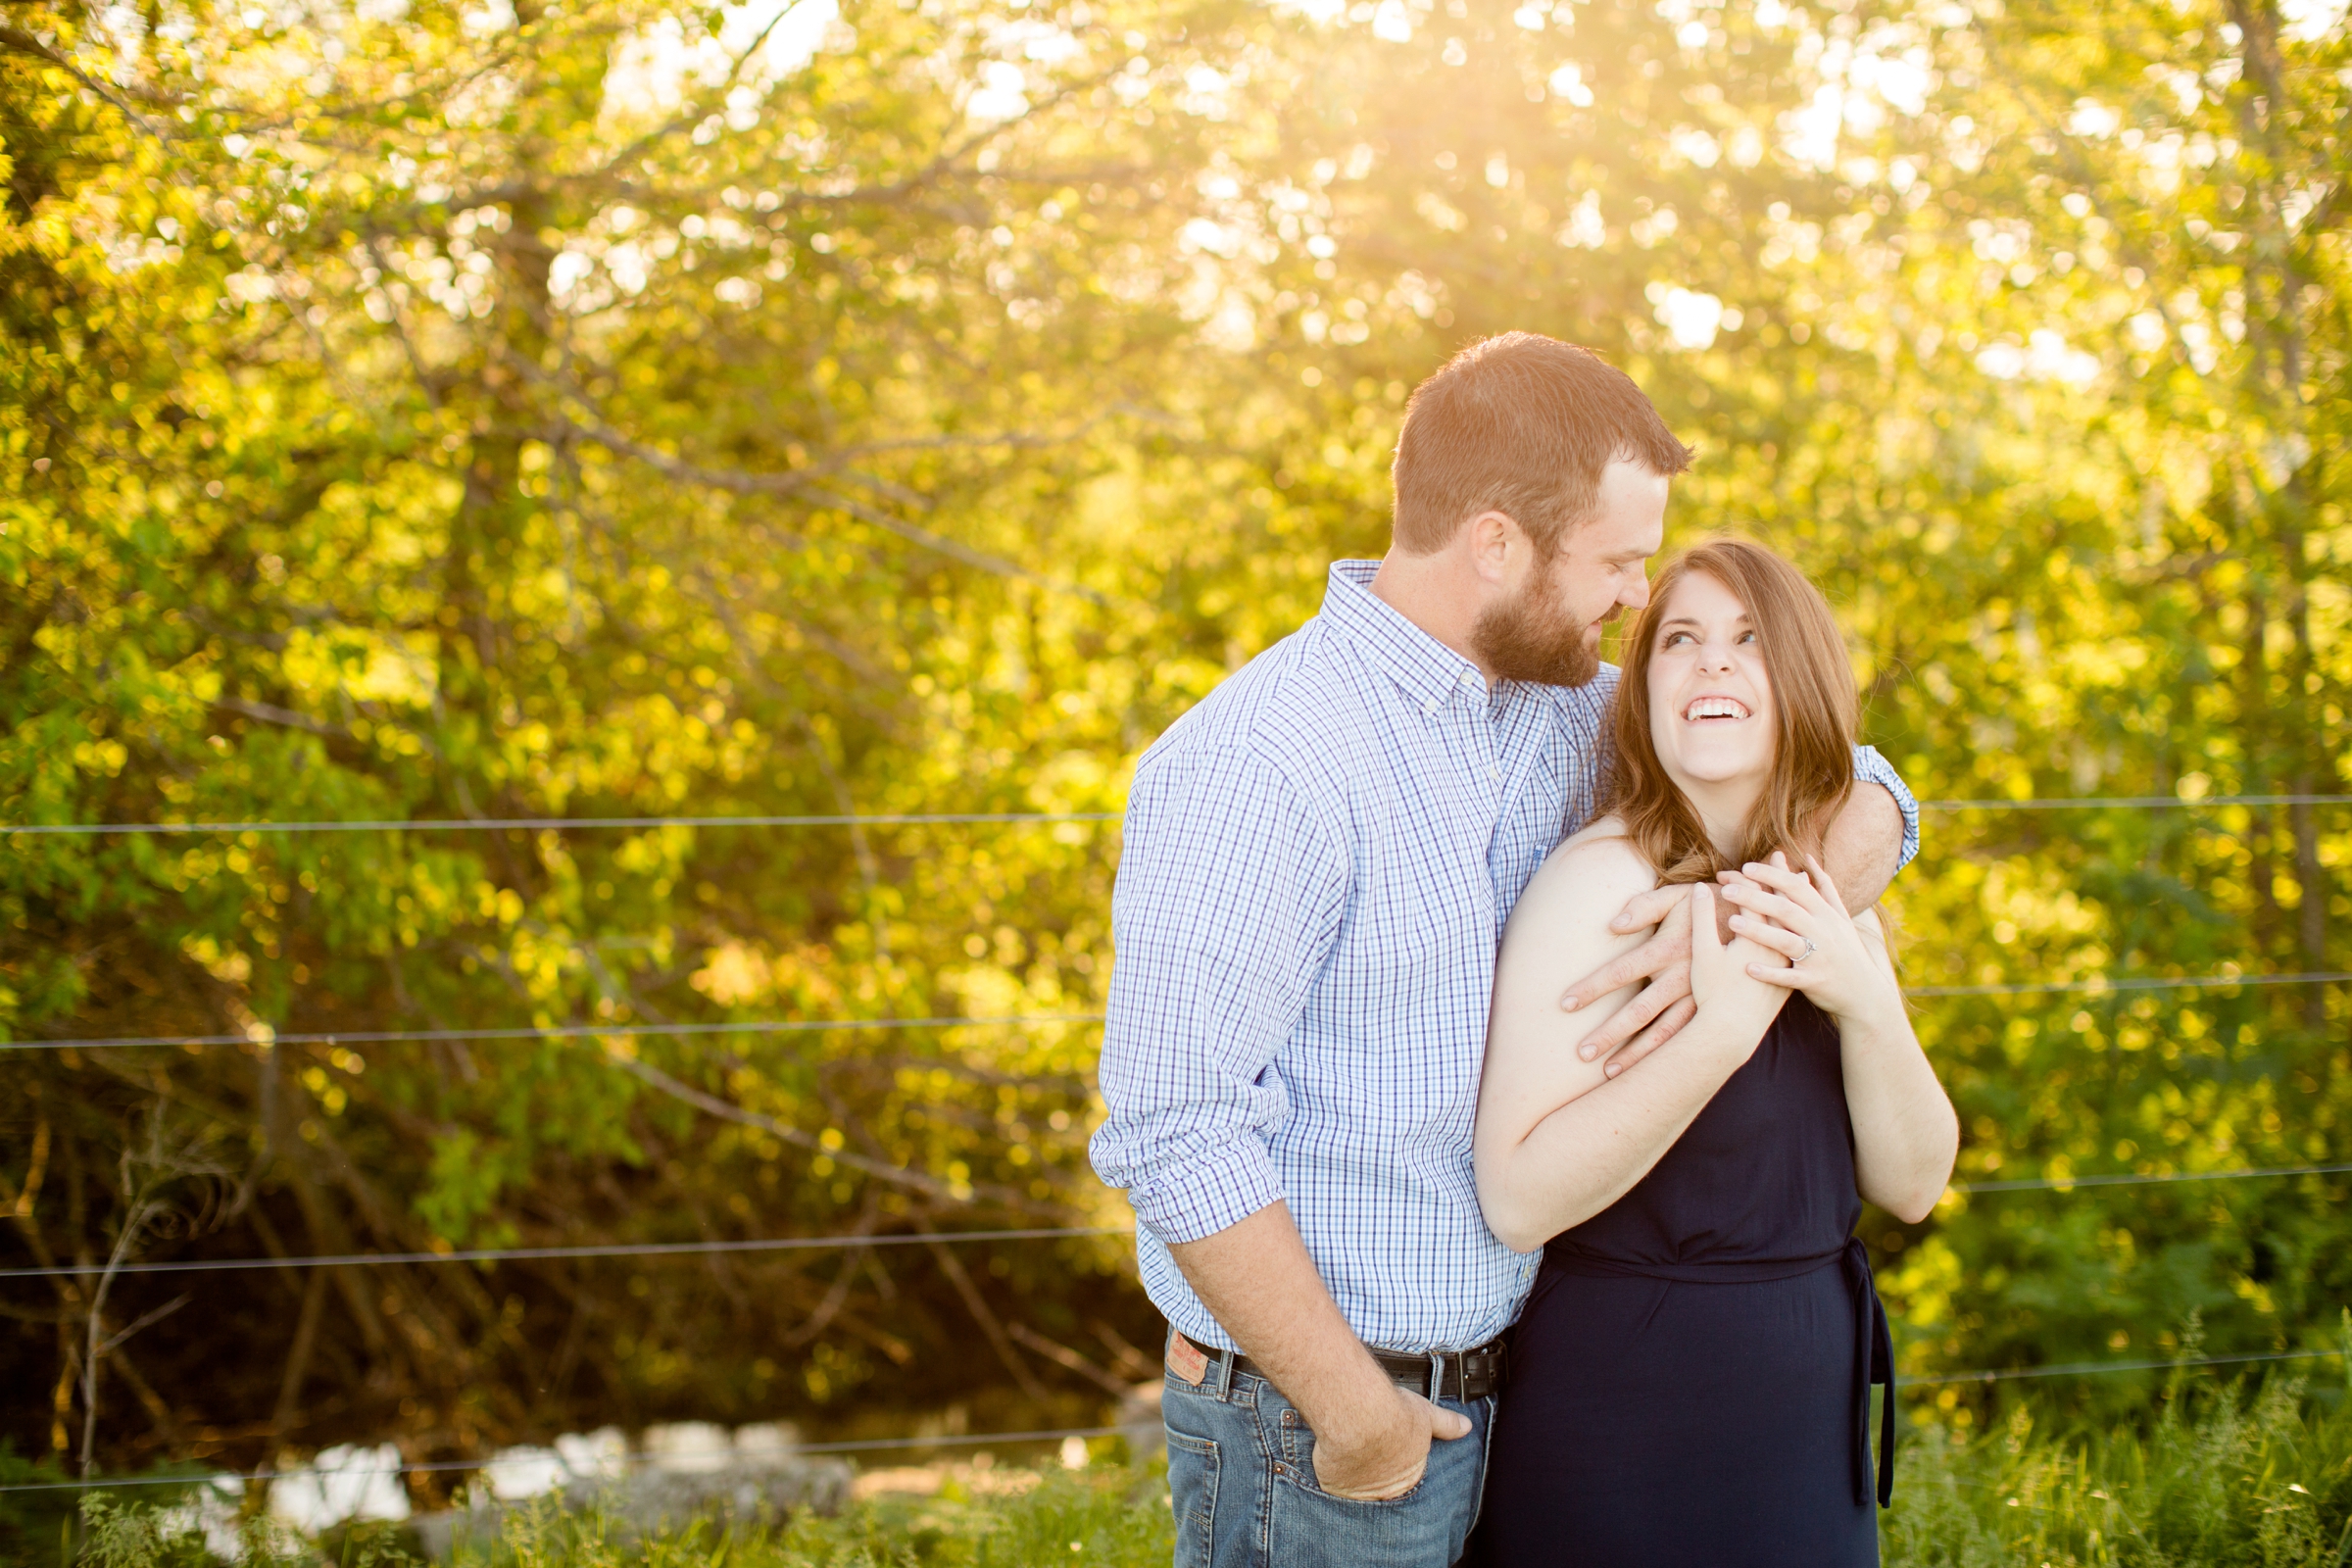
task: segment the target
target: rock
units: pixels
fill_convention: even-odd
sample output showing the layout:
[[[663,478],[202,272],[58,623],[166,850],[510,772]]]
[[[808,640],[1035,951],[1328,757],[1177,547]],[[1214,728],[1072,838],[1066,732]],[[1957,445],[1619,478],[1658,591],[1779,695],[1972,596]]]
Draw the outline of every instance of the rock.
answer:
[[[808,1509],[827,1516],[838,1513],[851,1496],[853,1474],[846,1462],[779,1457],[752,1465],[731,1459],[717,1467],[688,1471],[649,1467],[621,1477],[575,1477],[560,1491],[524,1502],[506,1502],[484,1492],[465,1508],[417,1516],[411,1525],[434,1561],[449,1561],[460,1542],[480,1546],[495,1541],[515,1512],[551,1508],[571,1516],[601,1516],[608,1539],[621,1543],[640,1541],[708,1521],[722,1529],[780,1525],[793,1510]]]
[[[1119,1427],[1128,1444],[1131,1462],[1140,1464],[1165,1446],[1166,1437],[1161,1411],[1162,1380],[1154,1379],[1134,1385],[1120,1404],[1113,1424]]]
[[[736,1458],[732,1440],[726,1428],[709,1422],[680,1422],[649,1427],[641,1434],[640,1446],[646,1463],[659,1470],[674,1474],[718,1474],[733,1465]]]
[[[268,1506],[273,1519],[311,1535],[352,1519],[397,1521],[410,1517],[411,1505],[400,1476],[403,1458],[397,1446],[386,1444],[374,1446],[339,1446],[322,1450],[306,1464],[282,1456],[277,1468],[290,1473],[270,1484]]]

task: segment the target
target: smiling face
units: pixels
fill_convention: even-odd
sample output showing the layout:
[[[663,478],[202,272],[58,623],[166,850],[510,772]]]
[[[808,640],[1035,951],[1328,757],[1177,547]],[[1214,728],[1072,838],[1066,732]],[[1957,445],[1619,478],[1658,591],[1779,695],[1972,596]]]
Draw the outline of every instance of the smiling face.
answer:
[[[1594,510],[1587,519],[1571,526],[1548,561],[1537,561],[1531,548],[1523,558],[1516,587],[1480,614],[1471,635],[1472,646],[1486,665],[1501,678],[1571,687],[1584,686],[1597,673],[1601,630],[1624,612],[1641,610],[1648,601],[1647,561],[1661,547],[1669,479],[1639,462],[1619,459],[1604,469]]]
[[[1646,673],[1650,732],[1658,760],[1674,783],[1712,819],[1727,808],[1733,821],[1744,816],[1746,806],[1728,797],[1745,796],[1750,802],[1770,782],[1777,734],[1772,685],[1758,632],[1745,607],[1722,581],[1702,569],[1683,572],[1660,609]]]
[[[1726,537],[1699,544],[1663,566],[1650,604],[1625,645],[1625,670],[1612,719],[1615,750],[1607,800],[1630,838],[1666,881],[1700,880],[1777,850],[1818,854],[1829,823],[1852,790],[1858,705],[1852,668],[1833,612],[1821,592],[1790,564],[1755,542]]]

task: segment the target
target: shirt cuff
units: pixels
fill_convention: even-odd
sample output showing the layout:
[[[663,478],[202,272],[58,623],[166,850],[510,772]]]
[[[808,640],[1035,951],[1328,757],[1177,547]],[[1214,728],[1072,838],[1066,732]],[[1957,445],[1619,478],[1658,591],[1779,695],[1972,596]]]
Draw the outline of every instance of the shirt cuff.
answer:
[[[1201,1240],[1242,1221],[1285,1196],[1262,1142],[1246,1133],[1161,1176],[1128,1191],[1139,1221],[1169,1246]]]
[[[1906,866],[1917,857],[1921,844],[1919,806],[1898,772],[1873,747],[1860,745],[1855,752],[1855,777],[1857,781],[1879,784],[1889,792],[1900,809],[1904,824],[1902,848],[1897,870]]]

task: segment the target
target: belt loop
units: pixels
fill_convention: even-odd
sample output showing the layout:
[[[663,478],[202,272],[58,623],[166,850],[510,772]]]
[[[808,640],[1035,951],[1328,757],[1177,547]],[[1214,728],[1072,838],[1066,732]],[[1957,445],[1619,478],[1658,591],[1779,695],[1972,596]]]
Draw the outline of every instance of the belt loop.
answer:
[[[1227,1349],[1219,1355],[1217,1364],[1216,1396],[1221,1402],[1229,1402],[1235,1374],[1235,1369],[1241,1353],[1238,1349]]]
[[[1431,1383],[1428,1397],[1435,1403],[1444,1397],[1444,1377],[1446,1352],[1434,1348],[1430,1352],[1431,1368]],[[1466,1401],[1466,1375],[1461,1393]]]

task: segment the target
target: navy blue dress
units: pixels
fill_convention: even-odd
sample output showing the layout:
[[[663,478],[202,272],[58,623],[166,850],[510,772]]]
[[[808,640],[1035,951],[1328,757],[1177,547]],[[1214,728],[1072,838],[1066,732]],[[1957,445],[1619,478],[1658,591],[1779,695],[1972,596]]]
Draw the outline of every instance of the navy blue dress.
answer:
[[[1511,1341],[1473,1560],[1493,1568],[1702,1565],[1706,1568],[1861,1568],[1878,1563],[1875,1508],[1892,1495],[1892,1349],[1862,1244],[1850,1235],[1860,1211],[1837,1026],[1802,995],[1792,995],[1748,1062],[1733,1075],[1659,1163],[1612,1207],[1553,1239]],[[1888,1385],[1874,1483],[1868,1412],[1874,1381]]]

